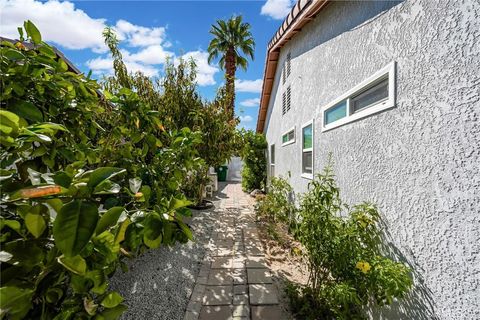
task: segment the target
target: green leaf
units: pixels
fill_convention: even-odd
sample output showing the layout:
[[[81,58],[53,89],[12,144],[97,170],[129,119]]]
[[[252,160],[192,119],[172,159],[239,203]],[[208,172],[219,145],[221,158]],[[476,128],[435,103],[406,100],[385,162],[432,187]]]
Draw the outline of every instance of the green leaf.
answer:
[[[92,172],[91,172],[87,186],[93,190],[94,188],[102,182],[115,176],[122,173],[126,172],[126,170],[122,168],[108,167],[103,167],[97,169]]]
[[[86,261],[79,255],[78,255],[71,257],[67,257],[63,255],[59,257],[58,257],[57,261],[67,269],[72,272],[82,276],[86,274],[87,268]]]
[[[64,205],[58,214],[54,222],[53,229],[53,233],[56,245],[62,253],[69,257],[79,254],[91,238],[95,230],[98,219],[98,210],[96,205],[91,203],[80,200],[75,200]]]
[[[42,235],[46,228],[46,224],[44,218],[39,214],[32,213],[28,213],[25,218],[25,223],[28,230],[36,239]]]
[[[2,51],[3,56],[11,60],[21,60],[25,59],[25,57],[20,51],[12,49],[8,49]]]
[[[43,251],[37,246],[30,241],[26,241],[22,239],[18,239],[7,243],[2,246],[3,250],[11,254],[13,256],[9,259],[8,263],[14,265],[22,266],[27,269],[31,269],[35,266],[41,265],[43,260]]]
[[[178,219],[176,220],[179,225],[184,233],[187,237],[188,239],[193,241],[193,235],[189,227],[182,221]]]
[[[55,183],[63,187],[68,188],[69,188],[72,181],[72,179],[66,172],[62,171],[59,171],[55,173],[53,178]]]
[[[24,27],[27,32],[27,36],[29,36],[35,44],[37,44],[41,43],[42,40],[41,35],[37,27],[29,20],[28,20],[24,23]]]
[[[17,170],[10,170],[0,169],[0,182],[6,180],[10,179],[16,171]]]
[[[16,114],[5,110],[0,110],[0,123],[1,123],[10,127],[13,127],[18,128],[20,119]]]
[[[46,293],[46,298],[47,302],[52,303],[54,303],[58,301],[63,295],[63,293],[62,289],[58,288],[49,288]]]
[[[192,202],[185,198],[175,198],[173,197],[170,202],[169,205],[169,210],[175,210],[179,208],[185,207],[191,204],[192,204]]]
[[[123,301],[123,297],[118,293],[114,291],[112,291],[107,294],[103,300],[102,299],[101,305],[107,308],[113,308],[117,306]]]
[[[122,314],[127,310],[127,307],[125,305],[121,304],[117,306],[116,307],[104,310],[103,312],[98,315],[99,317],[100,315],[99,319],[108,320],[115,320],[119,319]]]
[[[88,271],[85,277],[93,281],[94,287],[90,290],[93,292],[97,294],[103,294],[105,291],[108,285],[104,272],[101,270],[91,270],[93,271]]]
[[[110,227],[115,225],[123,212],[124,212],[124,208],[122,207],[112,207],[107,211],[103,214],[98,223],[95,232],[97,234],[99,234],[106,230]]]
[[[93,193],[94,194],[114,194],[119,193],[121,189],[120,185],[109,180],[104,180],[98,185],[94,188]]]
[[[20,232],[21,225],[19,221],[15,220],[3,220],[3,224],[16,231],[16,232]]]
[[[14,109],[15,113],[22,117],[35,122],[42,122],[43,120],[43,115],[41,111],[34,105],[30,102],[24,101],[20,103],[19,103],[14,106]]]
[[[67,71],[68,70],[68,66],[66,62],[62,59],[59,59],[58,66],[59,64],[59,70],[63,72]]]
[[[22,319],[25,317],[32,305],[31,301],[34,291],[30,289],[24,289],[16,287],[10,286],[5,287],[0,287],[0,306],[2,319],[5,314],[10,315],[6,318],[13,320]]]
[[[129,218],[128,218],[122,222],[115,236],[115,244],[118,244],[122,242],[125,238],[125,234],[128,226],[129,226],[131,222]]]

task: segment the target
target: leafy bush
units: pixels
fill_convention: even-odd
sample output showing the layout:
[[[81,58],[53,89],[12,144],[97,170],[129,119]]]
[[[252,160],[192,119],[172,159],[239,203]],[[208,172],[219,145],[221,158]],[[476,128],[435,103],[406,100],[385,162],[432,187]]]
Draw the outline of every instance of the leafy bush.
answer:
[[[258,201],[256,209],[257,214],[264,216],[272,222],[281,222],[286,223],[291,226],[295,225],[296,217],[296,211],[297,211],[292,199],[293,190],[288,181],[280,177],[272,177],[269,184],[267,194]]]
[[[241,155],[243,159],[242,180],[242,187],[244,191],[251,191],[255,189],[263,189],[266,184],[266,177],[267,161],[266,156],[267,142],[264,135],[256,133],[250,130],[243,132],[243,140],[244,146]]]
[[[189,203],[178,190],[178,186],[194,164],[199,140],[198,134],[188,129],[166,131],[158,112],[134,91],[129,78],[116,82],[117,90],[112,94],[106,93],[107,102],[98,96],[99,85],[94,81],[70,71],[64,61],[55,54],[54,50],[41,40],[40,31],[28,20],[24,25],[27,39],[31,40],[35,48],[30,50],[22,43],[1,42],[1,76],[0,145],[1,216],[0,223],[1,263],[0,316],[12,319],[63,319],[82,318],[117,319],[125,309],[120,294],[108,290],[108,279],[122,263],[122,257],[130,257],[146,249],[176,242],[185,242],[192,238],[191,232],[181,219],[190,212],[184,207]]]
[[[339,191],[329,166],[319,175],[310,183],[309,190],[302,199],[299,211],[299,224],[295,235],[305,248],[310,274],[308,287],[290,286],[288,292],[292,299],[292,306],[302,319],[355,319],[364,317],[363,311],[366,306],[391,304],[394,298],[403,297],[413,284],[409,274],[410,270],[403,264],[382,256],[380,231],[377,227],[380,217],[376,207],[368,203],[359,204],[350,209],[341,202]]]

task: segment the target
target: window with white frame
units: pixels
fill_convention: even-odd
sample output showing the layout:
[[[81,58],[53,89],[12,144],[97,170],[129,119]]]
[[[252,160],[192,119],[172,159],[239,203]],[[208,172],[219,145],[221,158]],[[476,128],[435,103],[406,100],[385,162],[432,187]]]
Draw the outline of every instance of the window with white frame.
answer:
[[[393,62],[388,65],[341,96],[328,104],[322,108],[323,120],[322,131],[326,131],[367,116],[395,106],[395,80],[396,64]]]
[[[283,91],[282,98],[282,115],[284,115],[290,110],[291,106],[291,86],[288,86],[288,87],[284,93]]]
[[[313,179],[313,121],[308,122],[310,123],[305,124],[302,128],[302,177]]]
[[[292,128],[282,135],[282,146],[285,146],[291,144],[295,142],[295,127]]]
[[[273,143],[270,147],[270,176],[275,176],[275,169],[274,171],[275,165],[275,146]]]

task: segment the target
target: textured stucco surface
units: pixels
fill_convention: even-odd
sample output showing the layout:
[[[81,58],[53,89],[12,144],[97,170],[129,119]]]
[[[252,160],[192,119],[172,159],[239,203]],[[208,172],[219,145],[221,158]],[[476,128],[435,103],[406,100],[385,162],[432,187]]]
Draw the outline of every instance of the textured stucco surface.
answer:
[[[399,2],[335,2],[326,8],[282,49],[264,131],[270,144],[276,144],[276,161],[275,174],[285,176],[291,171],[290,181],[297,192],[305,192],[309,180],[301,178],[301,125],[314,118],[314,170],[319,173],[326,162],[328,153],[333,152],[334,168],[343,198],[350,204],[366,200],[375,202],[380,206],[395,254],[414,268],[415,288],[408,298],[388,309],[373,312],[372,318],[405,319],[480,319],[480,2],[474,0],[460,1],[407,0]],[[394,108],[323,133],[319,128],[323,120],[319,109],[392,61],[397,61],[397,102]],[[281,96],[289,83],[292,87],[292,110],[284,117],[281,113]],[[292,56],[292,73],[284,86],[280,80],[282,63],[289,51]],[[296,126],[296,143],[281,147],[281,135],[292,126]]]

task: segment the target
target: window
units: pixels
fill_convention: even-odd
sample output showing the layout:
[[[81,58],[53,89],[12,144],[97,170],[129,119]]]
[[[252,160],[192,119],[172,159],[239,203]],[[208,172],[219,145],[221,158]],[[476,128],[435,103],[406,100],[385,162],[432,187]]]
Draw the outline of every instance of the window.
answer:
[[[310,179],[313,179],[313,120],[302,127],[302,177]]]
[[[396,64],[393,62],[388,65],[349,91],[322,108],[323,120],[322,131],[326,131],[356,120],[395,106],[395,78]]]
[[[372,87],[365,90],[361,92],[355,96],[351,98],[352,112],[353,113],[357,112],[361,110],[369,107],[378,103],[380,103],[388,99],[388,78],[382,80],[378,83],[373,85]]]
[[[282,135],[282,146],[285,146],[291,144],[295,142],[295,127],[286,132],[286,133]]]
[[[270,147],[270,176],[275,176],[275,170],[274,172],[275,164],[275,146],[273,143]]]
[[[290,110],[291,106],[291,86],[288,86],[287,90],[283,93],[282,98],[282,115],[284,115]]]
[[[345,117],[347,109],[347,105],[346,101],[343,101],[325,111],[325,124],[329,124],[338,120]]]

